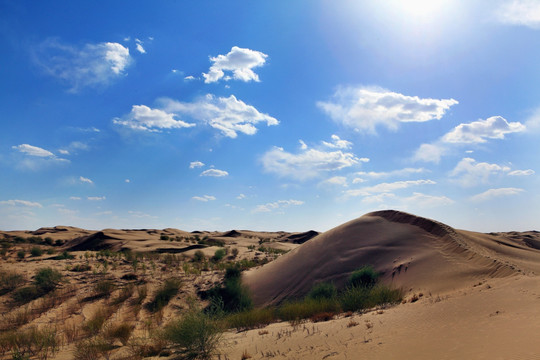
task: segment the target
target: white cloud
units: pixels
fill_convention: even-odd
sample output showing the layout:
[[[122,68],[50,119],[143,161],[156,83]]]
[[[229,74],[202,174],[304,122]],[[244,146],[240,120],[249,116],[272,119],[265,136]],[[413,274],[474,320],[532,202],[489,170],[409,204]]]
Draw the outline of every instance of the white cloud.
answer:
[[[131,182],[130,179],[125,179],[125,183],[130,183]]]
[[[184,79],[186,81],[190,81],[195,80],[197,79],[193,76],[189,75],[190,76],[185,76]]]
[[[525,130],[525,126],[518,122],[513,122],[509,123],[506,119],[500,116],[494,116],[484,120],[480,120],[466,124],[460,124],[451,131],[442,137],[442,141],[448,143],[485,143],[489,139],[504,139],[505,134],[516,132],[521,132]]]
[[[196,125],[184,122],[184,121],[175,119],[175,114],[168,113],[159,109],[153,109],[144,105],[133,105],[131,112],[123,117],[113,119],[114,124],[125,126],[132,129],[154,132],[158,132],[162,129],[183,128],[188,128]]]
[[[406,204],[413,204],[422,208],[442,206],[450,205],[455,202],[449,198],[445,196],[435,196],[414,192],[413,196],[405,198],[404,200]]]
[[[93,184],[93,181],[91,179],[83,177],[84,176],[80,176],[79,179],[80,181],[84,183]]]
[[[27,144],[20,144],[22,145],[12,146],[12,148],[26,155],[40,157],[55,157],[55,155],[51,152],[42,148],[41,148]]]
[[[535,173],[535,171],[531,169],[526,169],[528,170],[515,170],[508,173],[509,176],[527,176],[534,175]]]
[[[261,123],[265,123],[269,126],[280,124],[278,120],[266,114],[259,112],[255,107],[246,104],[232,95],[228,97],[217,97],[209,94],[195,102],[189,103],[185,103],[169,99],[161,99],[165,106],[165,111],[189,116],[194,119],[202,122],[220,131],[226,136],[232,138],[236,138],[238,132],[253,136],[257,131],[256,124]]]
[[[89,196],[88,195],[87,200],[94,201],[101,201],[106,199],[106,197],[104,196],[98,197],[100,196]]]
[[[203,167],[205,164],[199,161],[192,161],[194,162],[190,162],[189,168],[192,169],[196,168]]]
[[[397,190],[408,188],[412,186],[432,185],[437,183],[431,180],[419,179],[421,180],[414,180],[400,181],[389,183],[381,183],[373,186],[360,188],[361,189],[348,190],[344,193],[346,197],[369,196],[380,193],[390,193]]]
[[[330,148],[343,149],[348,149],[352,147],[353,143],[346,140],[345,140],[340,139],[340,137],[336,135],[331,135],[332,142],[329,142],[323,141],[323,145],[324,145]]]
[[[68,155],[71,153],[67,150],[63,149],[59,149],[58,152],[63,155]]]
[[[346,87],[337,89],[330,101],[325,102],[321,101],[316,104],[335,121],[352,128],[361,131],[375,132],[377,126],[381,125],[393,130],[397,129],[401,122],[423,122],[441,118],[451,106],[459,103],[455,99],[444,99],[420,98],[416,96],[409,96],[379,88],[357,87]]]
[[[230,174],[226,171],[217,169],[208,169],[204,171],[199,175],[201,176],[220,177],[224,177],[229,175]]]
[[[84,87],[89,86],[105,86],[110,84],[114,79],[125,75],[125,70],[131,62],[131,57],[129,53],[129,49],[118,43],[105,42],[96,44],[90,43],[85,45],[80,49],[73,46],[62,44],[54,39],[49,39],[42,43],[37,51],[35,58],[38,63],[44,68],[47,73],[62,80],[71,86],[71,91],[75,92]]]
[[[242,194],[239,194],[236,198],[239,200],[245,199],[246,197],[246,195],[241,193]]]
[[[488,183],[490,177],[493,175],[509,172],[510,168],[505,166],[501,166],[497,164],[491,164],[484,162],[477,163],[475,159],[469,158],[463,158],[452,171],[450,175],[457,178],[456,181],[464,186],[474,186],[479,184]]]
[[[535,29],[540,29],[540,3],[536,0],[506,0],[495,10],[495,16],[497,20],[505,24],[525,26]]]
[[[523,192],[525,190],[518,188],[498,188],[494,189],[490,189],[482,193],[472,196],[470,200],[479,202],[483,201],[487,201],[497,197],[506,196],[510,196],[517,195]]]
[[[403,168],[405,169],[400,169],[387,172],[359,172],[355,173],[355,175],[362,176],[364,176],[372,178],[379,178],[397,176],[405,176],[414,174],[418,174],[427,172],[427,170],[423,168]]]
[[[306,143],[302,140],[300,138],[299,142],[302,150],[306,150],[308,147]]]
[[[44,207],[40,204],[41,203],[24,200],[15,199],[11,200],[6,200],[0,201],[0,204],[4,205],[15,206],[34,207],[39,208]]]
[[[228,54],[210,58],[210,61],[213,63],[208,72],[202,74],[205,79],[205,83],[211,83],[219,81],[221,79],[228,80],[232,79],[239,80],[246,82],[251,81],[259,82],[259,77],[252,69],[263,66],[266,61],[267,55],[261,52],[235,46],[234,45]],[[232,72],[232,77],[224,75],[226,70]]]
[[[193,196],[192,199],[195,200],[205,202],[212,201],[216,200],[216,197],[209,195],[204,195],[202,196]]]
[[[346,187],[348,186],[347,179],[346,177],[340,176],[336,176],[332,177],[319,183],[320,186],[337,186]]]
[[[435,163],[439,163],[442,156],[448,152],[447,148],[438,142],[431,144],[422,144],[416,151],[413,157],[414,162],[415,161],[430,162]]]
[[[283,148],[275,147],[263,155],[261,160],[265,171],[276,174],[283,177],[291,177],[300,180],[304,180],[316,177],[325,172],[335,171],[352,166],[362,161],[363,162],[369,161],[369,159],[359,159],[352,153],[345,153],[340,150],[336,151],[322,151],[314,149],[305,149],[296,154],[286,152]]]
[[[142,45],[144,43],[139,39],[135,39],[136,45],[136,49],[139,53],[144,54],[146,53],[146,51]]]
[[[73,196],[72,196],[68,199],[76,201],[81,200],[81,197]]]
[[[272,211],[284,208],[291,206],[299,206],[304,204],[305,203],[303,201],[295,200],[290,199],[292,200],[280,200],[275,202],[269,203],[262,205],[257,205],[255,209],[253,211],[254,213],[265,212],[272,212]]]
[[[364,203],[372,204],[373,203],[382,203],[390,199],[396,199],[397,197],[395,194],[391,193],[379,193],[381,194],[374,195],[364,196],[361,201]]]
[[[142,212],[140,211],[131,211],[131,210],[127,212],[133,217],[138,218],[157,218],[157,216],[153,216]]]

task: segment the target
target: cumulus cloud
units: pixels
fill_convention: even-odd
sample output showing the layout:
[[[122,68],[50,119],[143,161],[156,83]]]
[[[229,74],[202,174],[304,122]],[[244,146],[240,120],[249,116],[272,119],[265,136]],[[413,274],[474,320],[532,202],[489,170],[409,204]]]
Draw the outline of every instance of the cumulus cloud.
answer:
[[[266,212],[270,212],[291,206],[299,206],[304,204],[304,202],[302,201],[296,200],[290,199],[292,200],[281,200],[274,202],[269,203],[260,205],[257,205],[255,209],[252,211],[255,213]]]
[[[0,204],[4,205],[15,206],[33,207],[40,208],[44,207],[40,204],[41,203],[24,200],[17,199],[13,199],[11,200],[6,200],[0,201]]]
[[[189,168],[191,169],[203,167],[205,164],[199,161],[192,161],[194,162],[190,162]]]
[[[199,175],[201,176],[220,177],[224,177],[229,175],[230,174],[226,171],[217,169],[208,169],[204,171]]]
[[[205,195],[201,196],[193,196],[192,199],[195,200],[205,202],[216,200],[216,197],[209,195]]]
[[[175,114],[169,113],[159,109],[153,109],[144,105],[133,105],[130,113],[121,118],[117,118],[113,119],[113,123],[118,125],[125,126],[131,129],[154,132],[158,132],[163,129],[184,128],[188,128],[196,125],[184,122],[184,121],[175,119]]]
[[[495,189],[490,189],[482,193],[472,196],[470,200],[478,202],[487,201],[497,197],[518,195],[525,190],[518,188],[497,188]]]
[[[63,44],[55,39],[48,39],[39,46],[35,54],[35,61],[49,74],[60,79],[71,87],[71,92],[76,92],[84,87],[107,86],[115,79],[125,75],[125,71],[132,59],[129,53],[129,49],[118,43],[107,42],[99,43],[87,43],[81,49],[74,46]]]
[[[534,175],[535,173],[535,171],[531,169],[526,169],[528,170],[515,170],[508,173],[509,176],[527,176]]]
[[[337,90],[329,101],[321,101],[316,104],[336,122],[360,131],[375,132],[377,126],[383,126],[393,130],[397,129],[401,122],[423,122],[441,118],[451,106],[459,103],[455,99],[443,99],[421,98],[417,96],[409,96],[379,88],[357,87],[344,87]]]
[[[253,70],[253,69],[264,65],[268,56],[261,52],[245,48],[233,46],[230,52],[225,55],[219,55],[215,57],[211,57],[210,60],[212,63],[208,73],[204,73],[202,74],[205,79],[205,83],[211,83],[219,81],[221,79],[228,80],[233,79],[246,82],[251,81],[260,82],[258,75]],[[226,75],[225,72],[232,72],[232,76]]]
[[[492,139],[504,139],[506,134],[525,131],[526,126],[518,122],[509,122],[504,118],[500,116],[494,116],[484,120],[480,120],[469,123],[464,123],[460,124],[437,140],[429,144],[422,144],[416,151],[413,157],[414,161],[438,163],[442,157],[450,153],[453,147],[461,145],[480,144]],[[469,149],[467,153],[473,153]]]
[[[204,123],[218,130],[224,135],[231,138],[236,138],[239,132],[248,135],[254,135],[257,131],[256,125],[260,123],[266,123],[267,126],[278,125],[279,121],[267,114],[259,112],[256,108],[239,100],[233,95],[226,97],[216,97],[213,95],[209,94],[204,97],[194,102],[189,103],[181,102],[169,99],[162,99],[165,111],[191,117],[191,118]]]
[[[324,145],[330,148],[339,149],[348,149],[352,147],[352,142],[345,140],[340,139],[340,137],[335,134],[331,136],[332,142],[329,142],[323,141],[323,145]]]
[[[509,123],[506,119],[500,116],[494,116],[484,120],[480,120],[466,124],[460,124],[447,134],[443,136],[442,141],[448,143],[485,143],[489,139],[504,139],[505,134],[517,132],[521,132],[525,130],[525,126],[518,122],[513,122]]]
[[[450,173],[451,176],[455,177],[457,182],[464,186],[475,186],[475,185],[488,183],[491,176],[498,174],[509,172],[510,168],[506,166],[501,166],[497,164],[492,164],[484,162],[477,163],[475,159],[469,158],[463,158]]]
[[[266,172],[274,173],[282,177],[289,177],[301,180],[317,177],[324,173],[343,169],[352,166],[361,162],[366,162],[370,159],[359,159],[352,153],[344,152],[340,150],[334,151],[325,151],[314,149],[303,149],[298,153],[294,154],[286,151],[282,148],[278,147],[274,147],[263,155],[261,159],[263,167]]]
[[[497,20],[504,24],[513,25],[526,26],[535,29],[540,29],[540,3],[536,0],[506,0],[495,10],[495,16]]]

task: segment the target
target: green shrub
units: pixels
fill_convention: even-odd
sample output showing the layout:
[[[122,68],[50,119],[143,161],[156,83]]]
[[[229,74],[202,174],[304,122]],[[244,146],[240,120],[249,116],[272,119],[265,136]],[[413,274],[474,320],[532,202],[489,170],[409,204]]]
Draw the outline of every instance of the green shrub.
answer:
[[[47,245],[52,246],[54,242],[52,238],[48,237],[47,236],[44,240],[44,243]]]
[[[296,321],[309,318],[317,314],[330,312],[333,313],[337,313],[341,310],[338,302],[333,299],[319,299],[317,300],[309,298],[304,299],[304,300],[286,303],[277,309],[277,315],[281,320],[288,321]]]
[[[253,302],[246,287],[241,283],[241,270],[237,267],[230,267],[226,269],[224,285],[215,287],[209,290],[206,295],[214,302],[221,303],[225,312],[235,312],[247,310],[253,308]]]
[[[59,239],[58,238],[55,242],[55,246],[62,246],[64,243],[64,241]]]
[[[33,247],[32,247],[30,252],[32,257],[37,257],[42,255],[43,254],[43,250],[39,247],[35,246]]]
[[[88,264],[77,264],[71,268],[71,271],[76,272],[83,272],[88,271],[92,269],[92,266]]]
[[[205,260],[205,256],[203,252],[200,250],[198,250],[194,253],[193,262],[196,262],[200,263],[204,261]]]
[[[183,359],[202,359],[200,360],[210,359],[217,355],[222,336],[222,330],[217,321],[208,315],[198,309],[190,309],[183,317],[168,324],[162,333],[162,337],[172,345],[175,353]]]
[[[13,359],[29,359],[31,358],[46,359],[54,355],[58,351],[60,344],[59,338],[57,337],[56,330],[52,328],[48,328],[39,329],[35,327],[31,327],[24,330],[20,330],[7,332],[0,335],[0,344],[1,350],[7,351],[11,351]]]
[[[113,344],[98,336],[93,338],[83,340],[77,344],[73,353],[73,359],[78,360],[97,360],[102,358],[109,359],[111,352],[114,348]]]
[[[109,314],[107,310],[103,308],[98,308],[90,318],[83,323],[82,327],[85,332],[89,335],[95,335],[99,333],[109,316]]]
[[[168,235],[161,235],[160,238],[160,240],[168,240],[170,239]]]
[[[34,278],[34,284],[41,293],[45,294],[55,289],[58,285],[62,279],[62,274],[58,271],[54,269],[50,268],[40,268],[37,272]]]
[[[372,266],[365,266],[353,272],[350,276],[348,280],[348,286],[357,287],[357,286],[370,288],[374,286],[377,282],[379,275]]]
[[[120,323],[116,324],[112,324],[106,327],[106,328],[103,332],[103,337],[108,340],[112,343],[114,340],[118,340],[125,346],[128,342],[131,335],[134,329],[132,325],[125,323]]]
[[[213,261],[217,262],[221,260],[225,257],[226,253],[226,250],[222,248],[217,250],[216,250],[214,255],[212,259]]]
[[[152,312],[156,312],[160,310],[168,304],[173,297],[177,294],[179,290],[182,282],[178,279],[172,278],[166,280],[162,287],[158,290],[154,297],[154,298],[151,302],[147,304],[147,309]]]
[[[337,290],[335,286],[331,283],[328,283],[324,282],[315,285],[308,294],[307,297],[313,299],[331,299],[337,296]]]
[[[38,290],[36,286],[26,286],[28,287],[23,287],[16,290],[12,292],[11,296],[14,302],[18,304],[25,304],[29,302],[42,296],[43,294]]]
[[[359,286],[357,287],[351,287],[347,288],[344,292],[340,294],[339,300],[341,307],[343,311],[356,311],[361,310],[369,306],[370,302],[370,289],[365,287]]]
[[[21,250],[17,252],[17,257],[21,260],[25,258],[26,254],[25,250]]]
[[[94,289],[95,297],[109,297],[112,292],[116,287],[116,286],[113,281],[109,280],[100,280],[95,284]]]
[[[25,280],[24,276],[20,274],[13,272],[8,272],[0,271],[0,296],[10,292],[14,290],[23,284],[24,284]]]
[[[274,308],[261,308],[257,309],[253,309],[235,313],[227,315],[224,319],[225,324],[227,328],[234,328],[240,331],[242,331],[262,327],[268,325],[276,320],[276,312]]]

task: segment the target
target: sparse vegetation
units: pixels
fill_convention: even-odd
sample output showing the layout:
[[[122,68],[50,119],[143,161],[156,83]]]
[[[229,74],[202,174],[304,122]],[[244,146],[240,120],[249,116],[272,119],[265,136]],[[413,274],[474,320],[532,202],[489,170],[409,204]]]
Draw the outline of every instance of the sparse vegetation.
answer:
[[[0,271],[0,296],[10,292],[14,290],[20,286],[25,283],[25,279],[23,275],[13,272],[8,272]]]
[[[43,250],[39,247],[37,246],[35,246],[31,248],[30,253],[32,257],[38,257],[42,255],[43,254]]]
[[[154,297],[154,298],[151,302],[147,304],[147,309],[152,312],[156,312],[160,310],[169,303],[170,300],[177,294],[179,290],[182,282],[178,279],[172,278],[166,280],[162,287],[158,290]]]

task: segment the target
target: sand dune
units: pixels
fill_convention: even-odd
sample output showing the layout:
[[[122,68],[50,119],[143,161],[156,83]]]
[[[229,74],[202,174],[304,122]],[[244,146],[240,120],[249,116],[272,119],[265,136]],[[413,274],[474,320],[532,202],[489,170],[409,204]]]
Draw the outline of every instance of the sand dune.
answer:
[[[540,251],[520,241],[515,241],[501,233],[491,235],[457,230],[436,221],[396,211],[380,211],[370,213],[317,236],[301,246],[273,262],[245,274],[244,281],[251,290],[256,304],[261,305],[278,303],[287,298],[303,296],[316,283],[326,281],[342,286],[352,271],[364,265],[371,265],[382,274],[383,281],[402,288],[407,292],[418,292],[444,294],[470,285],[483,279],[507,277],[520,273],[540,272]]]

